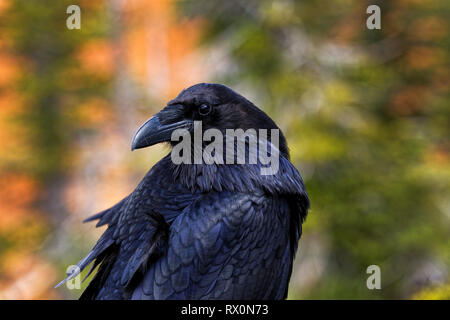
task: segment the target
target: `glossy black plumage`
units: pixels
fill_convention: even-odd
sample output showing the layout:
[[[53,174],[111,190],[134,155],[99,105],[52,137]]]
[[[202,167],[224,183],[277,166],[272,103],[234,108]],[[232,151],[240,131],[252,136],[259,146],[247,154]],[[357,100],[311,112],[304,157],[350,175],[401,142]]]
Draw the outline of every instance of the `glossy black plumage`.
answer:
[[[300,174],[289,161],[286,143],[281,133],[279,171],[274,175],[260,175],[261,164],[226,165],[186,164],[174,165],[169,154],[154,166],[130,195],[113,207],[87,219],[99,221],[97,226],[107,224],[107,228],[92,250],[78,265],[83,269],[92,262],[99,268],[90,284],[82,295],[81,299],[282,299],[286,297],[293,261],[301,231],[301,225],[307,213],[309,202]],[[199,84],[184,91],[157,115],[157,126],[169,123],[180,123],[199,118],[196,109],[203,103],[214,105],[214,113],[203,119],[206,128],[217,128],[223,131],[228,128],[277,128],[272,120],[249,101],[223,85],[209,84]],[[140,147],[162,141],[159,134],[158,141],[145,143],[132,143]]]

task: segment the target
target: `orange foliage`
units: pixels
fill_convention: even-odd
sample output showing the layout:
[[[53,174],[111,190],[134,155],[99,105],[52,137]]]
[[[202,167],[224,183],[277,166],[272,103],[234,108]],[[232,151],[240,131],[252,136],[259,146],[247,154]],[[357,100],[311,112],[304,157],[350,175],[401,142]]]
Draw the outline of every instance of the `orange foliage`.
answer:
[[[437,17],[429,17],[425,18],[421,18],[416,20],[410,24],[410,28],[408,30],[409,36],[411,40],[428,41],[434,41],[439,40],[445,36],[447,32],[448,28],[447,22]]]
[[[22,107],[24,106],[22,97],[15,91],[11,90],[3,90],[0,94],[0,120],[8,120],[7,118],[18,114],[22,111]]]
[[[0,194],[0,232],[8,230],[19,225],[27,214],[30,214],[30,207],[37,198],[38,194],[38,188],[36,182],[32,179],[24,174],[5,173],[5,174],[0,175],[0,190],[3,190]]]
[[[19,69],[19,65],[17,59],[9,55],[0,53],[0,86],[6,86],[11,85],[12,82],[15,81],[18,75]]]
[[[331,38],[336,42],[340,44],[345,44],[355,39],[359,36],[360,32],[360,27],[364,22],[365,17],[364,15],[365,11],[364,2],[358,2],[353,5],[353,11],[351,15],[346,17],[335,24],[335,25],[331,30]]]
[[[184,21],[177,18],[173,8],[173,1],[154,1],[137,0],[126,2],[124,8],[124,20],[128,27],[123,30],[121,45],[125,48],[125,58],[133,77],[140,81],[142,85],[154,91],[160,96],[165,96],[166,99],[172,96],[191,83],[205,81],[205,78],[198,78],[205,75],[198,70],[201,65],[198,60],[194,62],[191,57],[193,54],[200,35],[200,28],[201,22],[197,20]]]
[[[360,30],[356,27],[362,23],[359,19],[355,19],[349,20],[345,19],[347,20],[341,22],[337,24],[336,25],[331,32],[334,40],[335,41],[340,44],[344,44],[354,39],[358,36],[360,31]]]
[[[106,100],[99,98],[93,98],[78,106],[76,112],[75,116],[78,123],[82,124],[87,127],[98,127],[102,124],[111,122],[115,116]]]
[[[1,267],[3,276],[5,279],[0,282],[0,299],[43,299],[53,295],[54,298],[58,298],[52,290],[52,284],[56,281],[55,277],[57,273],[51,265],[47,262],[38,257],[21,252],[17,252],[7,254],[4,259]]]
[[[11,3],[11,1],[7,0],[0,0],[0,14],[4,12],[6,10],[7,10]]]
[[[445,165],[449,163],[450,161],[450,156],[449,149],[447,149],[443,147],[439,148],[437,148],[432,152],[426,154],[427,161],[433,165]]]
[[[419,69],[421,70],[429,68],[440,63],[443,55],[440,49],[436,48],[433,48],[425,46],[416,46],[411,49],[408,53],[406,59],[409,66],[414,69]]]
[[[114,65],[113,52],[110,43],[104,40],[93,40],[84,44],[80,49],[78,55],[81,63],[81,67],[85,69],[89,72],[93,74],[100,75],[107,77],[111,75],[114,69]]]
[[[424,104],[429,93],[427,87],[417,86],[410,86],[398,92],[392,99],[393,111],[398,115],[408,115],[415,111],[424,107]]]

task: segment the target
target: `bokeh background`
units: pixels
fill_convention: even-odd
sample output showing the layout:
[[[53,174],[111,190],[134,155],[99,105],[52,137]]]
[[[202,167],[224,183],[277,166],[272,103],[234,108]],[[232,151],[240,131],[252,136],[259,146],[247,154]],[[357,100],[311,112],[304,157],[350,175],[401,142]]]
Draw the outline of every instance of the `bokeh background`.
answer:
[[[303,175],[312,204],[296,259],[289,295],[290,299],[415,299],[450,299],[450,187],[449,22],[450,2],[445,0],[362,1],[358,0],[312,1],[282,0],[278,1],[62,0],[0,0],[0,299],[72,299],[78,297],[82,291],[52,287],[64,277],[67,266],[75,263],[87,253],[103,230],[80,222],[85,218],[116,203],[133,190],[146,171],[169,150],[159,146],[132,153],[130,149],[131,138],[141,123],[162,107],[182,89],[199,82],[219,82],[234,88],[267,112],[285,132],[290,146],[293,162]],[[367,30],[366,9],[371,3],[381,6],[382,30]],[[81,30],[66,29],[66,7],[75,3],[81,7]],[[381,267],[381,290],[368,290],[366,268],[374,264]]]

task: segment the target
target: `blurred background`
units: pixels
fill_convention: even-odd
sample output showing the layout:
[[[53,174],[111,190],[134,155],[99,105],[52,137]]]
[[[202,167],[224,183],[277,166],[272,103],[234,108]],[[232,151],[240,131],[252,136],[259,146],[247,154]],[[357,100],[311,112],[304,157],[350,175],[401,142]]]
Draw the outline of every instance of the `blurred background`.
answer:
[[[68,0],[0,0],[0,299],[75,299],[82,290],[54,289],[55,284],[63,279],[67,266],[78,262],[94,244],[103,230],[81,222],[87,217],[114,204],[130,193],[151,166],[170,150],[158,146],[130,153],[131,138],[143,121],[161,108],[182,89],[199,82],[219,82],[234,88],[268,113],[286,133],[293,162],[302,174],[312,203],[295,263],[289,294],[289,299],[450,299],[450,187],[449,22],[450,2],[445,0],[428,1],[412,0],[382,1],[341,0],[329,1],[280,1]],[[372,3],[381,7],[381,30],[368,30],[366,9]],[[67,7],[73,3],[81,7],[81,30],[66,28]],[[368,265],[378,265],[381,269],[381,290],[367,290]]]

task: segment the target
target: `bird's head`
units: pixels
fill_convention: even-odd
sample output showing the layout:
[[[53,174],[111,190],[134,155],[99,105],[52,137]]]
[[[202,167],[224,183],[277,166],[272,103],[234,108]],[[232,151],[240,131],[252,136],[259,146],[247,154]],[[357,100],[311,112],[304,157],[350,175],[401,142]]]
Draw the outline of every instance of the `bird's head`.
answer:
[[[174,99],[169,102],[165,108],[145,122],[138,130],[135,135],[132,142],[132,150],[147,147],[162,142],[171,142],[172,132],[177,129],[186,129],[192,134],[194,127],[194,121],[202,121],[202,131],[214,128],[219,130],[224,133],[226,129],[243,129],[244,131],[248,129],[269,129],[279,129],[272,119],[248,100],[225,85],[217,84],[201,83],[190,87],[184,90]],[[286,141],[280,129],[279,140],[279,149],[282,155],[288,158],[288,151]]]

